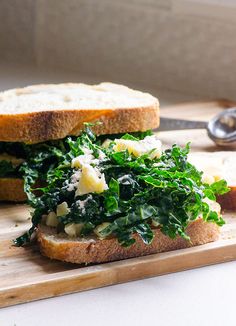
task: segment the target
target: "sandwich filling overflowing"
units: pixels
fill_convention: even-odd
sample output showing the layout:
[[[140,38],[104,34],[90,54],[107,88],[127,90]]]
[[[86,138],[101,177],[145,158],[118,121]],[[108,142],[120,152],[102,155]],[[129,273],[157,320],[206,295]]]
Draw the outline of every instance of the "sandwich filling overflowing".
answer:
[[[25,175],[26,169],[26,165],[29,169],[29,166],[35,170],[34,174],[38,174],[40,180],[44,180],[44,172],[47,172],[47,165],[51,163],[51,164],[55,164],[58,162],[55,152],[57,148],[63,148],[63,140],[58,141],[50,141],[42,143],[30,145],[28,144],[17,142],[0,142],[0,178],[21,178]]]
[[[24,151],[22,146],[18,144],[4,142],[0,142],[0,178],[17,178],[21,177],[20,168],[21,165],[24,161],[26,157]]]
[[[44,224],[69,238],[96,237],[100,239],[115,237],[122,246],[131,246],[135,241],[134,234],[138,234],[145,244],[150,244],[154,236],[153,229],[158,228],[166,235],[172,238],[179,236],[189,240],[186,229],[190,222],[201,217],[204,221],[215,223],[220,226],[225,224],[216,206],[212,208],[211,203],[216,197],[228,191],[227,185],[224,180],[215,181],[210,184],[205,182],[200,171],[188,162],[189,144],[184,149],[174,145],[170,148],[163,151],[159,140],[151,132],[110,136],[108,140],[103,137],[96,137],[87,125],[85,131],[77,138],[68,137],[61,141],[49,142],[42,144],[25,146],[34,146],[34,153],[29,156],[25,162],[21,162],[19,170],[23,177],[30,205],[35,209],[32,215],[32,226],[28,232],[14,241],[18,245],[23,245],[31,240],[39,224]],[[40,180],[42,187],[35,189],[36,180]],[[40,194],[36,196],[35,190]]]

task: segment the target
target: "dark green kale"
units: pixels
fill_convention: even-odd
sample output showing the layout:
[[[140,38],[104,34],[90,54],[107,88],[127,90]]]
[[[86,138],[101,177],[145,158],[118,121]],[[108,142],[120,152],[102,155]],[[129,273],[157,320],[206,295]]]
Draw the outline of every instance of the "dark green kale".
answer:
[[[17,173],[17,169],[13,166],[11,162],[5,160],[1,160],[3,161],[0,161],[0,178],[5,177],[11,177],[12,175],[16,175]]]
[[[84,132],[77,138],[68,137],[61,141],[41,144],[21,167],[29,202],[34,209],[32,217],[32,226],[28,232],[14,241],[18,245],[23,245],[29,241],[37,226],[42,220],[42,216],[56,210],[59,204],[66,202],[69,208],[69,213],[58,217],[59,224],[57,228],[59,233],[68,223],[82,223],[81,236],[93,234],[95,228],[105,222],[109,223],[99,232],[101,237],[116,237],[122,246],[130,246],[135,242],[134,233],[138,234],[147,245],[153,241],[153,225],[160,228],[162,232],[171,238],[178,236],[189,239],[186,233],[186,228],[190,222],[202,216],[205,221],[215,223],[220,226],[225,223],[222,218],[217,212],[211,210],[205,198],[214,200],[216,194],[222,194],[228,191],[226,182],[222,180],[209,185],[202,183],[202,173],[188,162],[189,144],[184,148],[174,145],[169,149],[165,150],[159,158],[151,159],[149,153],[137,158],[126,150],[118,152],[113,151],[113,141],[105,148],[100,145],[104,139],[100,137],[96,138],[87,126]],[[94,158],[97,159],[96,168],[104,174],[108,189],[101,193],[90,193],[82,195],[76,195],[76,187],[72,188],[70,182],[76,170],[70,166],[72,159],[84,154],[86,150],[90,150]],[[135,140],[143,139],[147,134],[123,134],[122,139]],[[35,196],[35,184],[39,178],[42,186],[36,190],[41,191],[41,196]]]

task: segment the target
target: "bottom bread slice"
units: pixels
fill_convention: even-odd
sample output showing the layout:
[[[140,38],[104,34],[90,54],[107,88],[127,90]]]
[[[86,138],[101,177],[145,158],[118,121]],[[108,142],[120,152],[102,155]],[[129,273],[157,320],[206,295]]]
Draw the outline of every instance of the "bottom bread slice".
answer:
[[[55,228],[48,227],[43,225],[39,226],[37,232],[37,239],[41,253],[49,258],[73,263],[82,264],[108,262],[128,258],[163,252],[190,247],[216,241],[219,237],[220,232],[219,227],[215,224],[205,222],[200,218],[190,223],[187,229],[187,233],[190,237],[191,241],[184,240],[183,238],[178,237],[175,239],[171,239],[162,233],[159,228],[154,229],[155,236],[153,242],[149,245],[144,244],[140,237],[135,234],[134,236],[136,240],[135,244],[127,248],[121,246],[115,238],[112,238],[100,240],[96,238],[83,239],[79,238],[71,239],[65,233],[56,234]]]
[[[23,179],[17,178],[0,178],[0,201],[6,201],[19,202],[23,202],[27,200],[27,197],[25,193],[24,192],[24,188]]]

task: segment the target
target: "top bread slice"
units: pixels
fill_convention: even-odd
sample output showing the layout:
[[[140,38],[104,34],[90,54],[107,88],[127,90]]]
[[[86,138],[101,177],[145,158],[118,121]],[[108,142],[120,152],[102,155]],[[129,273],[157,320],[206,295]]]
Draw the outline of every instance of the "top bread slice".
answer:
[[[110,83],[103,83],[96,85],[77,84],[69,83],[54,85],[54,84],[30,86],[23,88],[10,90],[0,93],[0,141],[34,143],[42,142],[44,141],[63,138],[69,135],[78,135],[83,128],[83,122],[91,122],[100,121],[103,123],[95,126],[94,130],[96,134],[108,134],[128,132],[143,131],[158,127],[159,123],[159,103],[157,99],[149,94],[134,90],[122,85]]]

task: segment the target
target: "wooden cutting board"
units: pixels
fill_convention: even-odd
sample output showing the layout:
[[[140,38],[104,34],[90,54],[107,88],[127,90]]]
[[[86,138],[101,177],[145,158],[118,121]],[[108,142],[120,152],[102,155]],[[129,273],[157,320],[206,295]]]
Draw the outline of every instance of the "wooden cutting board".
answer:
[[[13,246],[11,240],[29,228],[30,223],[29,218],[30,214],[28,206],[23,205],[14,205],[0,204],[0,308],[19,303],[71,293],[100,287],[164,274],[232,260],[236,259],[236,213],[230,213],[224,214],[227,224],[223,226],[220,241],[192,248],[185,249],[109,263],[87,266],[79,266],[50,260],[40,255],[36,246],[25,248],[17,248]],[[162,116],[207,120],[223,109],[233,104],[226,101],[216,101],[212,102],[190,103],[162,109]],[[166,132],[158,133],[165,146],[170,146],[175,142],[184,145],[187,141],[192,141],[192,149],[199,151],[216,151],[217,149],[203,130],[191,131]]]

